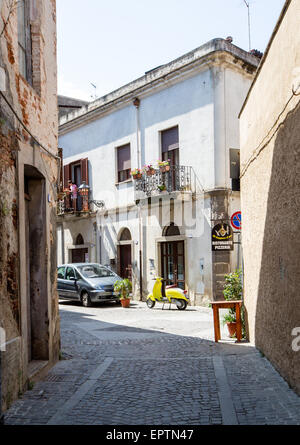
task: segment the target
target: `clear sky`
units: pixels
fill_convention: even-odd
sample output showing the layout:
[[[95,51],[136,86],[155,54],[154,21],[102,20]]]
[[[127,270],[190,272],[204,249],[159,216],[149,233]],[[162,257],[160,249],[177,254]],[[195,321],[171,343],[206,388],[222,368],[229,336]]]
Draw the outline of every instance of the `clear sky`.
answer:
[[[200,46],[213,38],[232,36],[234,44],[244,49],[249,50],[248,29],[248,11],[244,0],[65,0],[57,0],[58,62],[58,93],[91,101],[96,93],[100,97],[143,75],[146,71],[169,62]],[[251,48],[264,52],[284,4],[286,0],[246,0],[250,2],[251,24]],[[91,82],[97,86],[97,91],[92,87]]]

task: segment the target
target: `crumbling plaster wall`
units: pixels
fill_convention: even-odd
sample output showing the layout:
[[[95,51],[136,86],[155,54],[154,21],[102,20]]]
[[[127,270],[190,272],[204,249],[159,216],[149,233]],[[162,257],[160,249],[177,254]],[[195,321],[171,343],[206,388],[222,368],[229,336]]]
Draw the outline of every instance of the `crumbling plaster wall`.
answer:
[[[32,0],[31,32],[32,36],[33,87],[19,74],[18,55],[17,11],[15,7],[0,39],[0,66],[4,69],[6,77],[6,88],[4,95],[29,131],[42,145],[55,156],[50,156],[35,143],[28,132],[20,124],[2,97],[0,99],[0,221],[1,227],[0,240],[0,322],[6,332],[7,349],[2,355],[2,405],[5,410],[24,388],[28,378],[27,333],[27,317],[26,302],[27,294],[25,244],[24,173],[26,164],[37,169],[46,180],[46,215],[44,223],[46,227],[46,250],[41,267],[45,267],[47,274],[47,295],[49,324],[48,328],[49,342],[49,365],[58,359],[59,349],[59,327],[58,304],[56,289],[56,185],[58,170],[57,151],[58,118],[57,114],[56,21],[56,0]],[[0,27],[0,32],[8,14],[7,3],[2,1]]]

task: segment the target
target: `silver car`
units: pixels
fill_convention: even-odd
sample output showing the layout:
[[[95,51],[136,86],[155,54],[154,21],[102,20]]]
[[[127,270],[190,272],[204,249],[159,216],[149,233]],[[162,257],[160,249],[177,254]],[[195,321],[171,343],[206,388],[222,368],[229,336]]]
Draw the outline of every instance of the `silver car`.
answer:
[[[75,264],[66,264],[58,266],[57,271],[58,294],[60,299],[76,300],[81,301],[84,307],[88,307],[95,303],[113,301],[119,304],[119,297],[114,291],[114,283],[121,279],[118,275],[108,268],[102,265],[95,263],[77,263]]]

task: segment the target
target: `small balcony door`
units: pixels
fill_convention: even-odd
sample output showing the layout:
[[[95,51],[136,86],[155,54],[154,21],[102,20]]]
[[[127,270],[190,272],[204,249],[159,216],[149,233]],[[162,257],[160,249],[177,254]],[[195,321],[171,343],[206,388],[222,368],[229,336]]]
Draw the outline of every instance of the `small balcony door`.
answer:
[[[165,161],[169,160],[170,166],[173,167],[179,166],[179,135],[178,126],[162,131],[161,136],[162,156],[162,160]],[[172,185],[171,190],[177,190],[178,183],[178,179],[176,174],[177,170],[176,168],[172,168],[170,172],[168,178]]]

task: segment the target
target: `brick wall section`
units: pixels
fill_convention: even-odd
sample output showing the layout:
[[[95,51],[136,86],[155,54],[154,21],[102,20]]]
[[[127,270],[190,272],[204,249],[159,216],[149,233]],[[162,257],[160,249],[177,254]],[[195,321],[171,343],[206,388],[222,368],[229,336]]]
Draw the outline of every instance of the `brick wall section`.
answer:
[[[3,98],[0,97],[0,278],[0,326],[5,329],[6,339],[9,343],[6,352],[1,354],[1,374],[2,410],[7,409],[10,405],[27,386],[29,374],[28,361],[28,339],[27,335],[29,326],[27,304],[28,294],[26,244],[24,193],[24,181],[25,171],[37,172],[45,183],[44,199],[45,217],[43,224],[45,228],[45,249],[41,256],[40,269],[46,271],[46,292],[43,296],[47,310],[43,336],[47,339],[48,349],[47,354],[48,366],[52,366],[58,359],[60,344],[58,302],[56,287],[56,190],[58,164],[56,160],[58,133],[56,48],[56,2],[52,0],[35,0],[36,14],[31,23],[32,41],[33,87],[19,74],[18,55],[17,10],[11,15],[9,24],[0,39],[0,66],[5,70],[7,87],[4,95],[23,122],[42,145],[52,152],[54,157],[49,155],[35,144],[29,135],[18,122]],[[1,12],[2,18],[7,16],[7,2],[1,2],[2,6]]]

